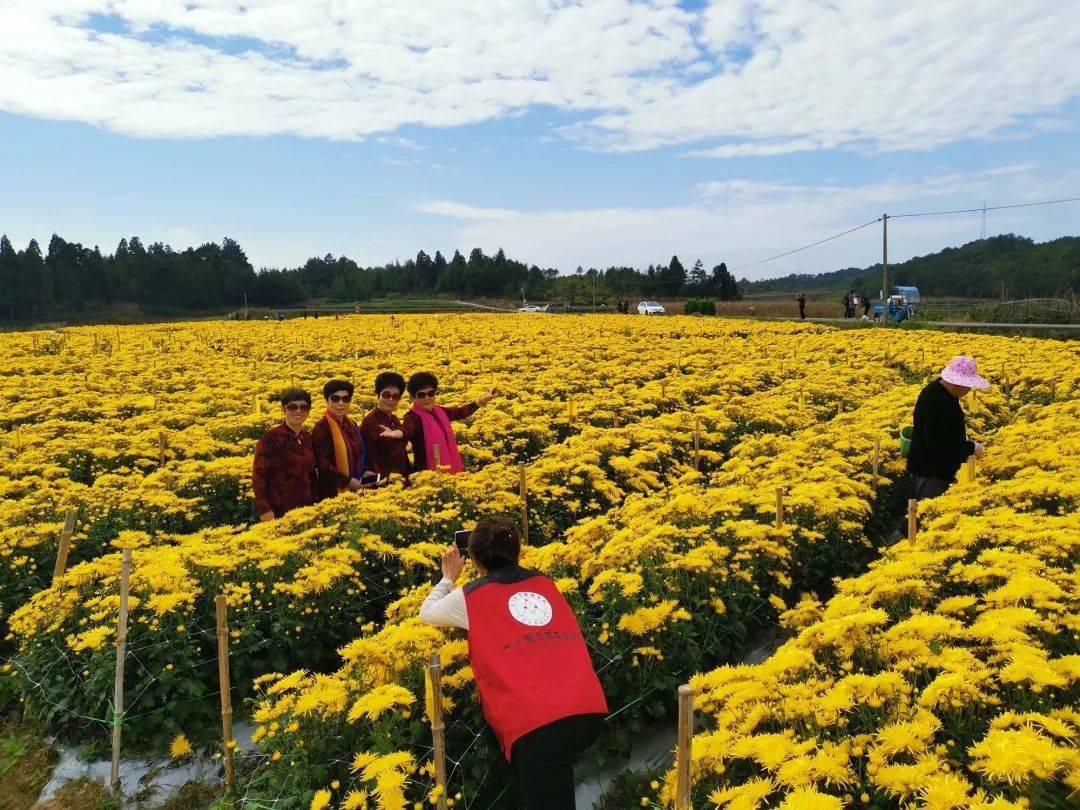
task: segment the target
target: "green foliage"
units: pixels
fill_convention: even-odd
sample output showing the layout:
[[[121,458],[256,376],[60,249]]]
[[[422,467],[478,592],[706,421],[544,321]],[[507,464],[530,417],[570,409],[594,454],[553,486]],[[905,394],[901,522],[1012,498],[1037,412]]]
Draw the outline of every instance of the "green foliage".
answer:
[[[1010,234],[1004,234],[890,265],[890,284],[917,286],[925,296],[1017,298],[1074,294],[1080,291],[1080,237],[1065,237],[1039,244],[1030,239]],[[849,268],[817,274],[794,274],[780,278],[742,283],[745,290],[753,292],[844,291],[851,289],[877,292],[881,287],[882,267],[879,263],[867,268]]]

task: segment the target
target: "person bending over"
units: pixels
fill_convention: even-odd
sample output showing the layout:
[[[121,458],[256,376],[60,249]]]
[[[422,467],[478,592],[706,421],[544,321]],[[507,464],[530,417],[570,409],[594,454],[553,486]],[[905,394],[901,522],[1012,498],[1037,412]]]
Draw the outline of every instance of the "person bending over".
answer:
[[[985,452],[984,446],[967,438],[964,412],[959,401],[972,389],[981,390],[989,389],[989,382],[978,375],[975,359],[965,356],[957,356],[952,359],[937,378],[925,386],[919,395],[914,408],[912,437],[907,462],[907,470],[914,476],[914,498],[919,499],[935,497],[944,493],[955,480],[956,473],[971,454],[981,458]]]
[[[575,810],[573,764],[578,755],[596,740],[602,729],[608,706],[574,612],[548,576],[519,567],[520,539],[516,525],[503,518],[481,518],[469,537],[467,553],[480,577],[460,588],[454,587],[465,563],[454,543],[442,555],[442,578],[425,600],[420,610],[420,620],[436,626],[464,628],[468,633],[469,657],[484,715],[504,753],[519,775],[523,797],[529,810]]]

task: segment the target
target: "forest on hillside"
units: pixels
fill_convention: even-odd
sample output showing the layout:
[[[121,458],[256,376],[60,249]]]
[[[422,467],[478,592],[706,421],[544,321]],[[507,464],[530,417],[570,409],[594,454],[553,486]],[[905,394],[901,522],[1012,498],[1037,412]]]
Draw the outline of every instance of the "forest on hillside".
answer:
[[[617,265],[603,269],[579,267],[568,275],[507,257],[502,249],[489,256],[476,247],[466,256],[456,250],[448,261],[441,252],[421,252],[406,261],[366,267],[346,256],[311,257],[301,267],[255,269],[235,238],[178,251],[159,241],[146,246],[137,236],[121,240],[111,255],[53,235],[44,253],[35,239],[18,251],[6,236],[0,237],[0,320],[29,321],[103,311],[115,304],[136,304],[149,314],[179,310],[189,311],[252,307],[296,307],[312,301],[359,302],[388,297],[448,296],[610,305],[616,297],[670,299],[684,297],[736,301],[744,293],[856,290],[875,295],[880,287],[881,265],[757,281],[736,281],[724,262],[707,269],[700,259],[687,268],[677,255],[643,269]],[[978,298],[1062,296],[1080,293],[1080,237],[1065,237],[1042,244],[1009,233],[890,265],[890,283],[917,285],[924,295]]]
[[[890,285],[917,285],[923,295],[939,297],[1004,298],[1060,297],[1080,293],[1080,237],[1064,237],[1043,243],[1012,234],[1005,234],[971,242],[889,266]],[[850,289],[876,295],[881,286],[882,264],[863,268],[849,268],[815,274],[796,274],[758,281],[739,280],[740,287],[747,293],[841,292]]]

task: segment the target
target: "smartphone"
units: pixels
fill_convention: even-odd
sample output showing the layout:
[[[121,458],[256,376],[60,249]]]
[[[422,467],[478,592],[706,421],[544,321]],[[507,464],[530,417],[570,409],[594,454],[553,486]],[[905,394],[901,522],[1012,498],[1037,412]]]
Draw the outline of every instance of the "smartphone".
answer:
[[[372,471],[367,471],[362,474],[360,481],[362,486],[367,487],[373,487],[379,485],[382,480],[382,476],[380,473],[376,473]]]
[[[464,559],[468,556],[468,541],[471,534],[471,530],[460,530],[455,532],[454,542],[457,547],[460,554]]]

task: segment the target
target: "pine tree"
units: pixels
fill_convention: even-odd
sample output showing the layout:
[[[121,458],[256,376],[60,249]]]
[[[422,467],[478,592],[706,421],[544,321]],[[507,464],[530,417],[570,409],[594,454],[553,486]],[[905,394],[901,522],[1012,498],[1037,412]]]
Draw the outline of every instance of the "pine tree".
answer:
[[[0,312],[6,312],[9,318],[14,319],[17,302],[16,295],[19,272],[19,258],[6,234],[0,237]]]

